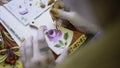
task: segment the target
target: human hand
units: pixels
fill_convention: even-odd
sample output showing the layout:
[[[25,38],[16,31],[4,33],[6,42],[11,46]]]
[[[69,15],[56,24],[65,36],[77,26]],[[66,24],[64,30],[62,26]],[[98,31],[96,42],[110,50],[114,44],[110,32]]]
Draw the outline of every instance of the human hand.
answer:
[[[54,57],[52,53],[48,47],[48,46],[45,40],[44,34],[42,30],[39,30],[36,36],[32,37],[32,36],[28,38],[22,43],[21,52],[22,56],[21,54],[21,60],[22,58],[24,68],[50,68],[54,66],[55,65],[54,62],[54,60],[55,62]]]
[[[65,19],[69,21],[75,28],[76,26],[76,30],[77,28],[78,30],[86,33],[90,33],[94,34],[98,31],[99,27],[94,23],[89,22],[84,18],[81,16],[76,12],[71,10],[67,11],[64,10],[66,9],[60,9],[57,7],[52,7],[50,11],[51,15],[53,18],[57,18],[57,21],[59,21],[59,19]],[[63,3],[62,8],[64,5]],[[61,4],[60,5],[61,7]],[[58,4],[58,6],[59,6],[59,5]],[[64,6],[64,8],[65,8],[65,7]],[[61,23],[61,22],[60,21],[60,23]],[[64,24],[64,23],[63,22],[63,24]]]

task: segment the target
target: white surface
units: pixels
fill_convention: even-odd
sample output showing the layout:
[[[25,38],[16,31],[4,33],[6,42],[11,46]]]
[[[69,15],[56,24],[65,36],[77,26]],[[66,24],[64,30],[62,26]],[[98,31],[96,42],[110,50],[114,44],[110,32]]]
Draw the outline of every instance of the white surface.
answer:
[[[10,28],[11,27],[15,32],[15,33],[19,35],[19,37],[23,38],[27,38],[28,37],[36,34],[36,29],[29,27],[29,25],[27,26],[25,26],[19,22],[16,18],[13,17],[15,16],[13,16],[7,11],[2,7],[0,7],[0,16],[2,19],[3,20],[7,23],[5,24],[8,24]],[[35,25],[37,25],[39,27],[43,25],[45,25],[49,27],[50,28],[53,23],[51,17],[49,13],[49,10],[42,15],[36,20],[35,21]],[[15,38],[13,33],[8,29],[8,30],[15,40],[19,45],[21,44],[20,40],[19,40],[16,38]]]
[[[44,0],[44,4],[47,6],[44,8],[41,8],[40,5],[40,0],[13,0],[8,3],[4,5],[8,11],[12,13],[20,22],[21,23],[25,25],[26,25],[33,20],[34,20],[35,17],[39,15],[49,7],[47,5],[48,1],[49,0]],[[29,13],[22,15],[18,13],[21,12],[25,11],[26,9],[28,12]],[[31,7],[30,5],[31,3]],[[21,9],[20,7],[21,5]]]
[[[21,38],[27,38],[27,37],[36,35],[37,30],[33,28],[29,27],[29,25],[26,26],[21,23],[19,22],[21,21],[19,21],[10,13],[3,7],[0,6],[0,18],[5,21],[7,25],[9,25],[10,28],[13,29],[16,34]],[[39,27],[43,25],[45,25],[49,28],[47,29],[56,28],[52,25],[55,24],[52,20],[48,9],[47,11],[38,18],[35,20],[33,20],[36,26]],[[53,43],[51,42],[46,38],[48,44],[51,49],[57,54],[63,53],[61,52],[63,51],[65,47],[61,49],[62,48],[57,48],[52,45],[55,45],[57,43]],[[68,41],[66,46],[67,48],[70,44],[72,40],[73,34],[73,32],[69,30],[62,28],[63,31],[61,32],[68,32],[69,34],[70,35],[68,40],[66,41]],[[6,28],[16,42],[19,46],[21,45],[21,41],[8,29],[9,28],[5,26],[3,22],[2,23]],[[65,41],[64,39],[63,41]]]

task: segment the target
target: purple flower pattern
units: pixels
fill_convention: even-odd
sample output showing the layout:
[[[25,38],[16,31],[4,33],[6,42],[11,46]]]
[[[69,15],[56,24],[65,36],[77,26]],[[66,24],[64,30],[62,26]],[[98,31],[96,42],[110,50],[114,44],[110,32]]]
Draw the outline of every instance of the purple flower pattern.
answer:
[[[50,29],[49,31],[48,29],[47,36],[50,41],[57,42],[60,38],[62,36],[62,32],[60,30],[54,29]]]

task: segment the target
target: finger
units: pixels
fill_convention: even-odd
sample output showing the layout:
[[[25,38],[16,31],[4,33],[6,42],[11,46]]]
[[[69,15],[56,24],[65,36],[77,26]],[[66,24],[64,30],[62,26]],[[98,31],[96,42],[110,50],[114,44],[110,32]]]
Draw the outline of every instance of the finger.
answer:
[[[65,48],[62,54],[57,58],[55,62],[58,64],[59,63],[63,61],[63,59],[64,61],[68,54],[68,48]]]
[[[54,64],[55,60],[55,58],[52,52],[49,50],[47,54],[46,52],[46,63],[49,64]]]
[[[45,4],[41,1],[43,0],[39,0],[40,2],[40,6],[41,8],[45,8]]]
[[[66,11],[54,8],[53,7],[50,11],[50,13],[57,17],[68,20],[70,20],[74,13],[72,12],[66,12]]]
[[[40,30],[38,30],[37,35],[38,41],[40,45],[39,44],[39,48],[43,48],[48,46],[48,45],[46,41],[45,36],[44,29]]]
[[[45,38],[44,29],[42,30],[38,30],[37,36],[39,44],[38,48],[39,46],[39,50],[41,53],[40,49],[42,49],[42,51],[47,51],[46,54],[50,56],[51,57],[53,57],[53,55],[49,48]],[[44,49],[45,50],[43,50],[43,49]]]
[[[34,36],[33,41],[34,46],[33,47],[33,57],[35,61],[36,59],[38,60],[41,59],[37,57],[41,55],[40,52],[39,48],[41,48],[39,46],[41,45],[42,47],[45,39],[44,40],[44,36],[42,30],[38,30],[37,34],[38,35]]]
[[[43,30],[38,30],[37,35],[34,37],[34,42],[33,42],[34,46],[33,46],[33,53],[34,54],[33,57],[31,61],[34,63],[38,64],[44,67],[44,66],[48,66],[46,65],[46,58],[49,55],[51,57],[51,55],[49,55],[49,50],[45,51],[46,50],[47,43],[46,44],[45,37],[44,36]],[[50,61],[47,62],[51,62],[52,59]],[[42,49],[42,51],[40,49]],[[50,53],[51,54],[51,53]]]
[[[24,46],[26,59],[27,61],[31,60],[29,59],[32,58],[33,54],[33,42],[32,44],[33,37],[31,36],[29,37],[28,37],[26,41]]]
[[[25,53],[24,47],[25,45],[25,40],[22,44],[21,42],[20,53],[21,51],[21,57],[20,57],[23,63],[23,66],[26,61],[25,58],[26,60]]]
[[[37,31],[37,35],[38,41],[43,41],[41,42],[45,41],[44,33],[43,29],[44,31],[44,27],[42,28],[40,28],[42,29]]]
[[[48,2],[48,6],[54,3],[55,0],[49,0]]]
[[[38,30],[37,34],[38,35],[34,36],[33,41],[34,46],[33,47],[33,56],[32,61],[35,62],[45,62],[42,60],[45,60],[46,54],[47,52],[48,54],[49,48],[48,50],[48,46],[45,39],[44,35],[43,30]]]
[[[64,5],[63,1],[59,0],[56,0],[58,1],[54,2],[54,6],[53,4],[52,8],[63,9],[64,9]]]

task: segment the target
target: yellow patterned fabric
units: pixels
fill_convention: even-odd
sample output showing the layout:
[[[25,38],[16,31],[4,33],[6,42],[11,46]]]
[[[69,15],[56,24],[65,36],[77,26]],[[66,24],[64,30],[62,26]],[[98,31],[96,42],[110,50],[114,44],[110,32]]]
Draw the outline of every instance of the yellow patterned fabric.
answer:
[[[0,68],[23,68],[22,65],[22,63],[19,57],[20,57],[20,49],[18,45],[17,44],[10,35],[1,23],[0,24]]]

